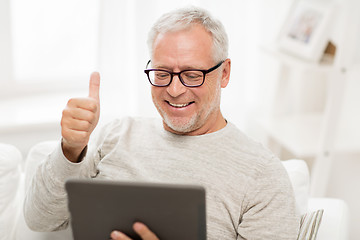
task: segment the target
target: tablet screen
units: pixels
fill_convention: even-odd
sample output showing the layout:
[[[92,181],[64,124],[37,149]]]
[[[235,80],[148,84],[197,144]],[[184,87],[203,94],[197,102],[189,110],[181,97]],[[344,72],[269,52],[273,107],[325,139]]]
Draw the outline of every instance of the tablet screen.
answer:
[[[71,179],[66,182],[65,187],[68,194],[68,204],[71,215],[71,223],[74,240],[91,239],[98,240],[109,239],[111,231],[118,230],[123,232],[133,239],[140,239],[136,233],[131,229],[134,222],[139,221],[145,224],[162,240],[201,240],[206,239],[206,224],[205,191],[203,187],[192,185],[185,185],[124,182],[90,179]]]

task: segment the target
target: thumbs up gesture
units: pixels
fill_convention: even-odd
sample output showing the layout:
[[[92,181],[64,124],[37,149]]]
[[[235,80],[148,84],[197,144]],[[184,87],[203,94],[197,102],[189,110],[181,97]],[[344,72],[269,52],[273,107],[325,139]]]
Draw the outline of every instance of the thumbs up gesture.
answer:
[[[84,98],[74,98],[70,99],[62,113],[61,125],[62,143],[62,149],[65,156],[70,162],[78,162],[81,154],[87,145],[91,134],[95,128],[98,122],[100,114],[100,101],[99,96],[100,80],[100,76],[98,72],[95,72],[91,74],[89,85],[89,96]]]

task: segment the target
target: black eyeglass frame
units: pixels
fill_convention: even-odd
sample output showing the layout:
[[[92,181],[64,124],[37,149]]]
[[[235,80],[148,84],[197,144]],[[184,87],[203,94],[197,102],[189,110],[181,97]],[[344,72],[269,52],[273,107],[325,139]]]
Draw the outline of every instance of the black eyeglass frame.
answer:
[[[180,81],[184,86],[189,87],[198,87],[202,86],[205,81],[205,78],[206,74],[211,72],[215,70],[221,66],[225,61],[224,59],[223,61],[212,67],[207,70],[195,69],[188,69],[178,72],[172,72],[167,70],[161,69],[145,69],[144,71],[147,76],[149,81],[152,86],[161,87],[166,87],[170,85],[173,79],[174,75],[178,75]],[[199,71],[203,73],[203,79],[201,84],[195,85],[187,85],[183,80],[180,75],[184,72],[188,72],[186,71]],[[166,72],[170,74],[170,80],[168,84],[164,85],[158,85],[151,82],[149,74],[152,71],[162,71]],[[150,64],[151,60],[150,59],[147,63],[146,67]]]

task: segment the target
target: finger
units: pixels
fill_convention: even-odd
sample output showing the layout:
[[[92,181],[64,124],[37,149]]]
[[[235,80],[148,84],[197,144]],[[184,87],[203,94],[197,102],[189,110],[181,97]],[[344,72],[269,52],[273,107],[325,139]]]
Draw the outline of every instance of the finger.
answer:
[[[99,101],[99,97],[100,81],[100,76],[98,72],[93,72],[90,77],[89,88],[89,97],[94,99],[98,101]]]
[[[97,115],[93,112],[92,111],[79,108],[69,109],[71,108],[67,108],[63,110],[63,114],[62,121],[72,123],[69,121],[85,121],[89,123],[94,125],[94,128],[97,121]]]
[[[138,235],[144,240],[159,240],[156,235],[152,232],[151,232],[147,226],[142,223],[138,222],[136,222],[135,224],[134,222],[133,228]]]
[[[88,121],[84,120],[72,119],[66,119],[68,120],[64,120],[62,124],[65,128],[67,128],[71,130],[79,131],[90,132],[92,129],[92,124]]]
[[[97,111],[99,107],[99,103],[95,99],[87,97],[85,98],[72,98],[68,100],[67,107],[74,109],[75,108],[80,108],[94,112],[96,112]]]
[[[94,111],[95,112],[97,111],[95,110],[90,110],[82,108],[76,107],[77,108],[71,107],[66,107],[65,109],[64,107],[62,114],[63,118],[70,119],[84,120],[86,121],[93,122],[95,117]]]
[[[81,148],[81,150],[87,145],[88,139],[89,134],[87,132],[69,129],[62,129],[61,134],[62,134],[64,143],[68,145],[69,147],[74,148]]]
[[[116,240],[133,240],[124,234],[118,231],[112,231],[110,235],[111,239]]]

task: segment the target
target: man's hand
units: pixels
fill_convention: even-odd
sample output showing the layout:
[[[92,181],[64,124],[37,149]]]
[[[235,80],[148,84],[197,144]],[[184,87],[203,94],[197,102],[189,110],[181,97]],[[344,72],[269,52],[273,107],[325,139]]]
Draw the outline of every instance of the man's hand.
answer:
[[[159,240],[157,236],[152,232],[151,232],[147,226],[139,222],[135,222],[133,226],[134,231],[144,240]],[[130,238],[124,234],[118,231],[113,231],[110,236],[112,240],[131,240],[131,238]]]
[[[74,98],[70,99],[62,113],[61,125],[62,143],[62,149],[66,158],[72,162],[78,162],[80,155],[87,145],[91,134],[95,128],[98,122],[100,114],[100,101],[99,96],[100,80],[100,76],[98,72],[95,72],[91,74],[89,85],[89,96],[85,98]]]

